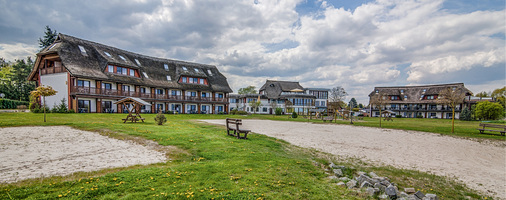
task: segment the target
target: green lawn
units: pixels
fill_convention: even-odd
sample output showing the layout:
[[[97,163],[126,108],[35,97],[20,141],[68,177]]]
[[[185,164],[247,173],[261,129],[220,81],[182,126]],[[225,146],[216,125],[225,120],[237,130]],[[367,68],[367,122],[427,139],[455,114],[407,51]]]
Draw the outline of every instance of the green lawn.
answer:
[[[146,123],[121,123],[126,114],[47,114],[47,123],[43,123],[43,114],[23,113],[0,113],[0,127],[21,126],[41,126],[68,125],[79,129],[95,131],[116,138],[131,138],[135,136],[155,141],[162,145],[168,145],[176,147],[169,156],[172,160],[165,163],[103,170],[95,172],[83,172],[61,177],[54,177],[28,180],[15,183],[0,185],[0,199],[56,199],[60,198],[81,199],[252,199],[367,199],[367,195],[356,191],[338,187],[330,180],[322,167],[313,165],[313,160],[326,166],[331,161],[354,168],[347,175],[359,170],[376,172],[379,176],[388,176],[401,187],[413,187],[419,190],[428,191],[446,199],[482,198],[474,191],[450,179],[416,171],[374,166],[357,160],[340,160],[331,155],[313,150],[296,147],[280,140],[257,134],[248,135],[249,140],[240,140],[226,135],[224,128],[197,122],[194,119],[223,119],[231,116],[223,115],[166,115],[169,122],[162,126],[156,125],[153,119],[155,114],[142,115],[146,118]],[[367,119],[364,125],[374,126],[373,119]],[[272,116],[247,116],[258,118],[272,118]],[[295,119],[300,122],[305,119]]]

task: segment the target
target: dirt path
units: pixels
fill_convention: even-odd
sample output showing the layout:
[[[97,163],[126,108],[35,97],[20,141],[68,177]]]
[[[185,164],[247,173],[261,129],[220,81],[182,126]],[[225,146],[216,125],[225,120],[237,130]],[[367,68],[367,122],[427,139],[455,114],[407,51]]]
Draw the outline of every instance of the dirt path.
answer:
[[[281,139],[296,145],[303,147],[313,148],[336,155],[342,156],[355,157],[381,164],[391,165],[396,167],[419,170],[445,176],[454,176],[469,186],[490,195],[506,199],[506,141],[488,142],[480,142],[429,133],[353,126],[330,124],[319,124],[262,120],[243,120],[244,128],[249,129],[253,132],[262,134]],[[225,120],[201,120],[210,123],[225,125]]]
[[[147,147],[135,144],[133,142],[114,139],[93,132],[83,131],[63,126],[54,126],[52,127],[22,127],[0,128],[0,183],[8,183],[30,178],[45,177],[59,175],[66,175],[81,171],[94,171],[107,168],[122,167],[140,164],[147,164],[163,162],[167,159],[163,153],[149,149]]]

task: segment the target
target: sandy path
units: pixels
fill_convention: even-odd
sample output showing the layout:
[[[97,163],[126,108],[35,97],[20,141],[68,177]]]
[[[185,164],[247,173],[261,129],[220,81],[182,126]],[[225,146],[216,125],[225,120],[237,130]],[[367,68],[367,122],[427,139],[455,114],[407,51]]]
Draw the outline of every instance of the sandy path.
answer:
[[[490,195],[506,199],[506,141],[488,142],[481,142],[429,133],[353,126],[330,124],[319,124],[262,120],[243,120],[244,128],[254,132],[285,140],[297,146],[313,148],[339,156],[356,157],[378,163],[429,172],[445,176],[455,176],[469,186]],[[201,120],[210,123],[225,125],[225,120]]]
[[[45,177],[57,175],[67,175],[79,171],[94,171],[107,168],[122,167],[140,164],[148,164],[160,162],[164,162],[166,158],[163,153],[158,152],[132,142],[119,140],[103,136],[96,133],[74,129],[69,127],[59,126],[51,127],[22,127],[0,128],[0,182],[7,183],[30,178]]]

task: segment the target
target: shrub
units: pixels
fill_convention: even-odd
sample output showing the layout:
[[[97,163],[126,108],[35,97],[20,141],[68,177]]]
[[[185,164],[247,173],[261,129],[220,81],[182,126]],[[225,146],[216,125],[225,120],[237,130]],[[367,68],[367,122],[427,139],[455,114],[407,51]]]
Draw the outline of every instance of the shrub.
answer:
[[[230,113],[231,115],[235,115],[237,113],[237,109],[235,108],[231,110]]]
[[[402,115],[395,115],[396,118],[402,118]]]
[[[170,111],[166,111],[167,114],[174,114],[174,111],[168,110]]]
[[[0,99],[0,109],[15,109],[20,105],[29,105],[29,102],[25,101],[21,101],[6,99]]]
[[[291,116],[293,118],[297,118],[298,116],[296,112],[294,111]]]
[[[68,113],[75,113],[74,109],[70,109],[69,111],[68,109]]]
[[[504,109],[501,104],[497,103],[494,103],[486,101],[481,101],[476,104],[475,115],[475,117],[480,119],[487,120],[494,120],[500,118],[504,113]]]
[[[415,117],[417,118],[422,118],[424,117],[420,114]]]
[[[282,108],[276,108],[275,111],[275,115],[281,115],[282,113]]]
[[[164,114],[160,111],[155,117],[154,119],[157,123],[159,125],[163,125],[167,120]]]
[[[221,115],[225,114],[223,111],[221,111],[219,112],[217,113]]]
[[[239,115],[246,115],[249,114],[245,111],[237,111],[236,114]]]

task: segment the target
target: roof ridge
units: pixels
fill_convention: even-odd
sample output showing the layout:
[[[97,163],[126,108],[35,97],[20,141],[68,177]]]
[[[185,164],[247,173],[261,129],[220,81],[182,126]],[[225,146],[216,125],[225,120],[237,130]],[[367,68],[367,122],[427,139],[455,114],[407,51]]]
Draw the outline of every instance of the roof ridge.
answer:
[[[436,84],[424,85],[408,86],[386,86],[374,87],[377,88],[409,88],[422,87],[426,87],[441,86],[458,85],[464,85],[464,83],[450,83],[446,84]]]

